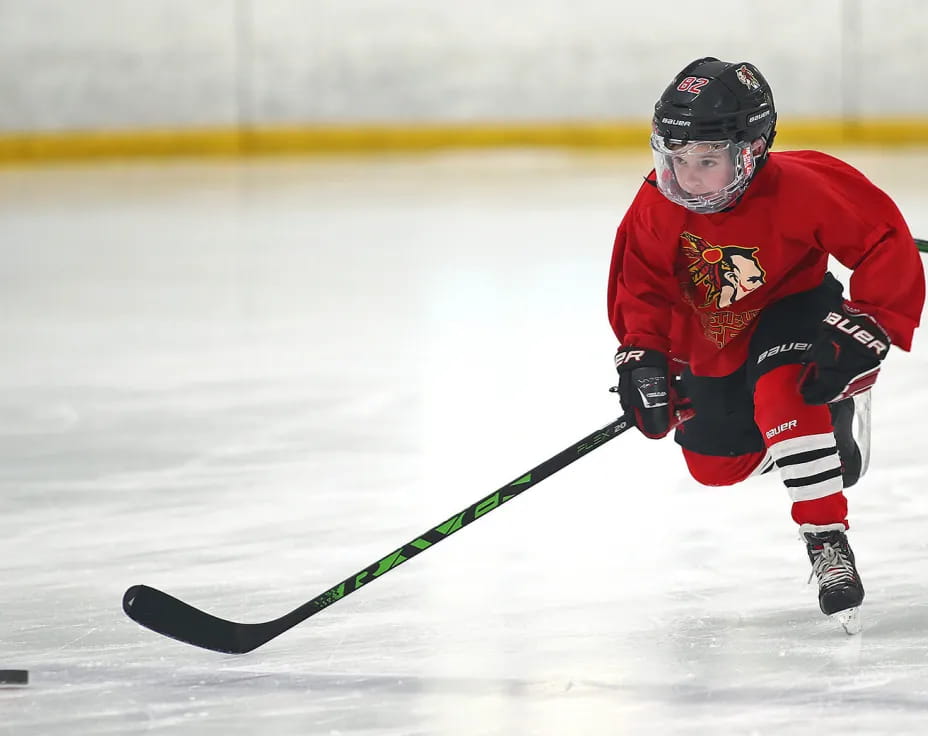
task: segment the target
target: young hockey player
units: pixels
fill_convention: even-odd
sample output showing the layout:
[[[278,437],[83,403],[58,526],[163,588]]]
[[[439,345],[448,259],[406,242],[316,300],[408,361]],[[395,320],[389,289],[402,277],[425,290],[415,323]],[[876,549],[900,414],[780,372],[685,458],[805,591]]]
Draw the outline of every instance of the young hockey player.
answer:
[[[827,615],[836,614],[850,634],[859,629],[857,614],[865,593],[848,540],[846,489],[867,469],[852,431],[856,396],[867,398],[891,344],[908,351],[923,307],[925,285],[921,260],[903,217],[889,197],[849,164],[815,150],[771,153],[777,119],[771,88],[752,63],[728,63],[709,57],[693,61],[676,76],[655,106],[651,143],[655,163],[617,230],[608,288],[609,318],[621,346],[616,355],[620,401],[646,436],[659,439],[673,430],[693,479],[710,486],[734,484],[776,465],[792,499],[792,512],[818,581],[820,609]],[[851,270],[849,301],[844,298],[842,285],[826,270],[829,255]]]

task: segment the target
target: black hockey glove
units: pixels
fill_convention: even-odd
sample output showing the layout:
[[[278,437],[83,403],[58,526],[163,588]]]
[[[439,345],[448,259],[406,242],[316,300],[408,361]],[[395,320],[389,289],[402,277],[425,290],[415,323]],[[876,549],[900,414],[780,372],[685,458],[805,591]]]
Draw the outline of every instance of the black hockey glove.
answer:
[[[837,401],[870,389],[875,382],[882,362],[889,350],[890,338],[874,319],[847,301],[839,309],[828,313],[823,321],[820,335],[801,356],[802,363],[806,366],[800,377],[800,391],[805,401],[810,404],[823,404]]]
[[[660,351],[629,346],[619,348],[615,356],[615,363],[619,378],[617,389],[623,411],[633,414],[638,428],[645,436],[655,439],[663,437],[680,424],[693,416],[691,405],[678,393],[679,381],[670,375],[667,357]]]

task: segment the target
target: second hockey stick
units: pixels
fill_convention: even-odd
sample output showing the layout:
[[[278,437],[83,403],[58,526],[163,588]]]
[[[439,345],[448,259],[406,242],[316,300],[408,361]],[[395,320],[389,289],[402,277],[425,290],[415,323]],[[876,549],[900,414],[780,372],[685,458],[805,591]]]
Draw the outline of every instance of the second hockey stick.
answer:
[[[276,619],[261,623],[238,623],[211,615],[157,589],[144,585],[133,585],[123,596],[123,609],[130,618],[155,632],[195,646],[219,652],[237,654],[249,652],[264,644],[463,528],[632,427],[635,422],[626,414],[580,440],[462,511],[290,612]]]

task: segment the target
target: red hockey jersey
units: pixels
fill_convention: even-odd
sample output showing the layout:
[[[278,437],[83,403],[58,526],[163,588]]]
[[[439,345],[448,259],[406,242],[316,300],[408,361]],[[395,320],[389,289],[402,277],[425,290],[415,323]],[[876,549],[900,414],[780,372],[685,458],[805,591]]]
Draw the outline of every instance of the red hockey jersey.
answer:
[[[748,343],[761,310],[784,297],[819,286],[826,272],[829,254],[852,271],[847,298],[876,318],[897,346],[909,351],[925,298],[925,281],[921,258],[902,215],[892,200],[852,166],[826,154],[813,151],[772,152],[740,201],[731,211],[705,215],[694,213],[666,199],[653,184],[654,172],[643,184],[616,232],[608,290],[609,319],[621,344],[657,349],[689,363],[696,375],[719,376],[731,374],[746,360]]]

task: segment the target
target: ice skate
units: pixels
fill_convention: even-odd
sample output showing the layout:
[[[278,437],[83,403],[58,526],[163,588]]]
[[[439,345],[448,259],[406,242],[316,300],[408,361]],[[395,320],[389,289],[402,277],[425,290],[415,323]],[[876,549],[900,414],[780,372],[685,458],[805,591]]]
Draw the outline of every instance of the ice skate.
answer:
[[[800,536],[806,543],[812,570],[809,581],[816,576],[819,586],[819,604],[823,613],[836,619],[848,634],[858,634],[861,629],[859,608],[864,598],[864,589],[855,565],[854,555],[849,545],[843,524],[820,526],[805,524],[800,526]]]
[[[864,475],[868,469],[870,458],[871,430],[871,412],[872,390],[853,396],[855,410],[853,434],[861,455],[861,461],[860,478]]]
[[[829,404],[836,442],[842,466],[842,475],[845,489],[854,485],[865,473],[869,464],[870,448],[870,421],[871,393],[867,392]]]

